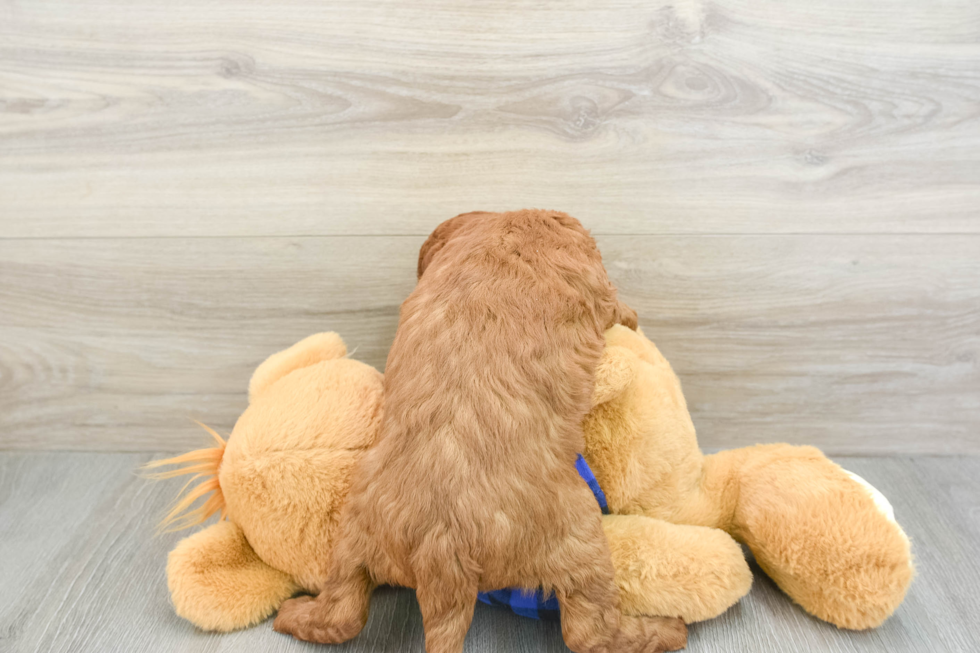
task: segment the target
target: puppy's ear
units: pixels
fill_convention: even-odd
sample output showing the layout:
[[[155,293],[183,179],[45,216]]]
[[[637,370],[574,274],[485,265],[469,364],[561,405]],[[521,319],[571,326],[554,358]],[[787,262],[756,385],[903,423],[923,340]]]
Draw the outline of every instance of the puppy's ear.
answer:
[[[417,278],[421,278],[422,274],[439,252],[463,225],[476,218],[491,214],[481,210],[462,214],[441,223],[430,235],[420,249],[417,272]]]
[[[634,331],[638,329],[638,316],[636,311],[617,298],[617,305],[614,318],[614,324],[620,324],[625,326]]]
[[[594,389],[592,400],[593,407],[607,402],[621,395],[634,380],[637,373],[638,358],[635,353],[624,347],[616,346],[606,346],[595,372]]]

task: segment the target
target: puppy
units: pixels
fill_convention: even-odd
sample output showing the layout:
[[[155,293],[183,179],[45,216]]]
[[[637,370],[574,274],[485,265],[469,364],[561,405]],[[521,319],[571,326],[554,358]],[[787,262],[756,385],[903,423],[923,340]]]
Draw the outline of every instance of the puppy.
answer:
[[[575,218],[556,211],[525,210],[516,212],[463,214],[440,225],[420,250],[418,285],[401,307],[399,326],[386,365],[384,415],[379,439],[362,460],[341,518],[341,530],[327,582],[318,598],[301,597],[282,604],[274,629],[313,642],[338,643],[354,637],[366,623],[371,592],[378,583],[416,587],[428,653],[461,653],[479,591],[513,587],[554,591],[560,604],[562,632],[567,646],[576,653],[676,650],[686,644],[686,628],[679,619],[627,617],[620,613],[613,569],[598,506],[573,464],[584,445],[581,423],[589,408],[594,371],[602,351],[604,330],[617,322],[636,328],[636,313],[617,300],[594,240]]]

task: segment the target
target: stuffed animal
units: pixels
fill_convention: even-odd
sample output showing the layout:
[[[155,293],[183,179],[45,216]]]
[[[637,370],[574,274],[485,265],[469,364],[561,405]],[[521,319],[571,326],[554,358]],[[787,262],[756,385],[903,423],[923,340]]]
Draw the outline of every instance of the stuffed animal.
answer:
[[[774,445],[701,458],[677,377],[650,341],[628,329],[615,327],[607,333],[607,348],[597,372],[593,409],[585,423],[587,457],[614,513],[604,517],[624,612],[679,617],[690,623],[718,616],[748,592],[752,577],[739,546],[725,530],[751,547],[761,565],[803,608],[842,627],[863,628],[879,624],[899,604],[911,577],[908,542],[895,522],[876,508],[870,492],[814,449]],[[382,399],[382,375],[368,365],[346,358],[345,345],[336,333],[317,334],[267,359],[254,373],[249,388],[249,404],[226,443],[214,432],[217,446],[148,465],[186,465],[155,476],[165,478],[191,473],[206,479],[176,504],[164,524],[179,528],[194,525],[220,511],[221,520],[181,541],[168,558],[168,584],[177,613],[205,630],[229,631],[257,623],[273,613],[284,599],[300,590],[317,592],[326,576],[338,519],[358,457],[377,437]],[[192,511],[193,502],[211,493],[210,498]]]
[[[205,480],[181,498],[162,524],[176,530],[195,525],[220,512],[220,521],[182,540],[170,554],[167,567],[168,584],[176,612],[204,630],[229,631],[253,625],[275,612],[284,599],[301,590],[317,593],[328,572],[339,511],[347,495],[356,462],[379,434],[383,376],[371,366],[346,358],[346,347],[337,333],[316,334],[266,360],[255,370],[249,386],[249,405],[237,421],[227,443],[211,430],[217,446],[148,464],[149,469],[175,464],[183,467],[152,475],[159,479],[194,473]],[[716,617],[749,591],[752,576],[739,546],[726,533],[710,527],[676,525],[640,516],[604,516],[625,606],[642,606],[649,614],[679,616],[690,622]],[[197,509],[192,504],[210,494]]]
[[[751,550],[757,563],[793,600],[811,614],[845,629],[864,629],[880,625],[902,601],[913,577],[909,540],[896,521],[889,502],[869,484],[830,461],[817,448],[782,444],[759,445],[703,456],[697,445],[695,432],[677,376],[653,343],[640,332],[617,326],[606,332],[606,348],[596,375],[595,406],[585,421],[586,456],[613,513],[640,515],[676,524],[690,524],[722,529]],[[626,593],[626,597],[642,597],[643,602],[629,604],[632,612],[663,610],[664,601],[647,603],[656,593]],[[704,563],[701,573],[718,571]],[[612,542],[614,557],[623,555]]]

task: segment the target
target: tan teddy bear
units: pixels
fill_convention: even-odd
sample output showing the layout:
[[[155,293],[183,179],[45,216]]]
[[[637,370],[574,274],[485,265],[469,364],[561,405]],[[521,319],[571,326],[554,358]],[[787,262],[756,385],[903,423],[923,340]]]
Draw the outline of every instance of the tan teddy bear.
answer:
[[[722,528],[750,546],[760,564],[798,602],[814,614],[845,627],[862,628],[878,624],[899,604],[911,577],[908,543],[895,522],[877,510],[869,492],[814,449],[774,445],[701,457],[679,384],[669,365],[643,335],[616,326],[607,333],[607,349],[597,372],[594,408],[586,420],[586,458],[592,466],[614,514],[603,517],[626,613],[679,616],[689,623],[717,616],[748,592],[752,577],[738,544]],[[358,457],[377,437],[382,399],[382,375],[368,365],[348,359],[341,337],[327,332],[313,336],[269,358],[255,371],[249,387],[250,403],[226,443],[216,434],[218,446],[149,465],[185,464],[158,477],[195,473],[206,479],[177,504],[164,523],[181,528],[197,524],[219,511],[224,519],[181,541],[170,555],[166,574],[176,612],[203,629],[226,631],[253,625],[273,613],[283,600],[299,590],[317,592],[326,575],[338,519]],[[194,501],[213,492],[200,507],[190,510]]]
[[[816,448],[782,444],[760,445],[703,456],[698,448],[694,428],[676,375],[654,344],[641,333],[617,326],[606,332],[606,348],[597,374],[595,407],[585,420],[586,455],[613,513],[641,515],[674,523],[720,528],[749,547],[761,568],[796,602],[813,615],[843,628],[862,629],[879,625],[901,604],[913,575],[909,543],[885,498],[867,483],[830,461]],[[625,596],[642,600],[629,606],[632,611],[662,614],[663,602],[649,602],[657,594],[629,592]],[[611,541],[614,557],[622,558],[621,541]]]

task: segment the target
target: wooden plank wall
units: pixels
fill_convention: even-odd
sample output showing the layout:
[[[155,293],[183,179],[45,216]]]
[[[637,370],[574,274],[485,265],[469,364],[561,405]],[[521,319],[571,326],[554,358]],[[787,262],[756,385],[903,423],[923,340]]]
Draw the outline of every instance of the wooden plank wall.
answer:
[[[190,421],[194,417],[227,432],[244,406],[248,374],[266,355],[318,330],[338,330],[361,359],[382,367],[401,301],[411,289],[417,248],[436,223],[461,211],[542,206],[570,211],[596,233],[612,277],[682,378],[702,444],[707,449],[773,441],[812,443],[838,454],[980,453],[980,5],[974,0],[854,0],[590,2],[293,0],[287,3],[96,0],[74,3],[0,0],[0,448],[153,451],[189,448],[206,441]]]

